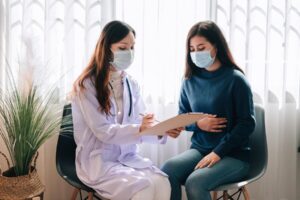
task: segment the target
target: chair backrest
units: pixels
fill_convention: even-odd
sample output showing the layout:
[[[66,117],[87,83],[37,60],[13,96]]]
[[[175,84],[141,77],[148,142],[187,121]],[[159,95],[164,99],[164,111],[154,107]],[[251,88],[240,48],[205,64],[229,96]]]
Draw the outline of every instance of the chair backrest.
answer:
[[[266,170],[268,161],[268,155],[267,140],[266,135],[265,124],[264,109],[259,105],[255,104],[255,112],[256,126],[254,132],[250,135],[249,142],[249,146],[251,147],[250,166],[250,171],[247,178],[249,182],[255,181],[256,180],[263,176]]]
[[[77,146],[75,142],[73,132],[72,109],[71,104],[68,104],[64,106],[64,107],[61,127],[57,144],[56,159],[56,167],[59,174],[62,177],[70,184],[75,187],[79,189],[84,190],[88,192],[93,192],[95,191],[91,188],[90,188],[81,182],[77,175],[76,170],[75,160],[76,154],[76,148]]]
[[[72,115],[71,104],[68,104],[64,106],[64,107],[61,127],[58,140],[56,154],[56,165],[58,173],[63,177],[66,177],[68,172],[71,170],[75,170],[75,160],[76,144],[74,140],[73,131]]]

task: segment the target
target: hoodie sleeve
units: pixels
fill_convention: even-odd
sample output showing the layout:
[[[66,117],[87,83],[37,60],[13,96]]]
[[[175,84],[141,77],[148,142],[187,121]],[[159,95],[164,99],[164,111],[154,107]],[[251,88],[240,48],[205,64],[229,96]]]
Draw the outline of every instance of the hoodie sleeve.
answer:
[[[250,134],[254,131],[255,125],[254,110],[254,106],[252,97],[252,93],[249,85],[245,78],[241,75],[242,76],[237,76],[233,88],[233,97],[235,108],[234,106],[235,114],[235,125],[232,130],[225,135],[220,142],[213,151],[217,154],[222,158],[227,154],[234,148],[238,147],[242,143],[248,139]]]

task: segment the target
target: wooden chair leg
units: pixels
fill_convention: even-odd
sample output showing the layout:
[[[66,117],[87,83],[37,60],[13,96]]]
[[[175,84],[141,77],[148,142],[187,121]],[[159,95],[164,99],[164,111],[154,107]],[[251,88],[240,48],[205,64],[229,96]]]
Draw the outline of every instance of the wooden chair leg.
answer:
[[[78,194],[80,191],[80,189],[76,188],[73,190],[73,193],[71,199],[72,200],[76,200],[76,198]]]
[[[43,200],[44,198],[44,192],[40,194],[40,200]]]
[[[217,196],[218,192],[216,191],[212,191],[212,200],[217,200]]]
[[[224,191],[223,192],[223,200],[228,200],[228,194],[226,190]]]
[[[88,200],[93,200],[93,192],[89,192],[88,195]]]
[[[245,200],[250,200],[250,196],[248,191],[246,187],[245,186],[241,188],[242,190],[243,195]]]

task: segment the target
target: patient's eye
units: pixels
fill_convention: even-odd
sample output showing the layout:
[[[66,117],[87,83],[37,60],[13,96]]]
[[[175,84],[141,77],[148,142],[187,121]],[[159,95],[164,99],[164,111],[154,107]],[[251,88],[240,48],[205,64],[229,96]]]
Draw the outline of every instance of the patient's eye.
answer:
[[[206,49],[204,47],[200,47],[196,49],[198,50],[196,51],[202,51]]]
[[[196,50],[192,47],[190,47],[190,52],[194,52]]]

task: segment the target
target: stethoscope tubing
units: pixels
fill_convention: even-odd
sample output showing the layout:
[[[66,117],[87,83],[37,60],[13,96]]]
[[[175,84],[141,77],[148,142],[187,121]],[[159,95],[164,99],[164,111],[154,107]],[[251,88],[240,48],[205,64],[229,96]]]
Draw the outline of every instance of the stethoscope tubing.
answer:
[[[126,82],[129,94],[129,97],[130,103],[128,116],[131,116],[132,110],[132,94],[130,85],[128,80],[126,77]]]

